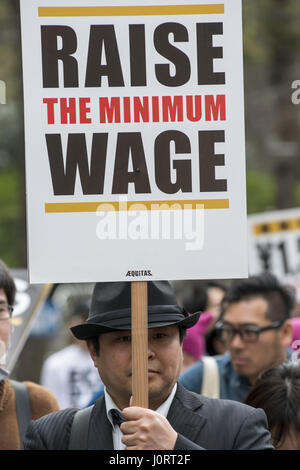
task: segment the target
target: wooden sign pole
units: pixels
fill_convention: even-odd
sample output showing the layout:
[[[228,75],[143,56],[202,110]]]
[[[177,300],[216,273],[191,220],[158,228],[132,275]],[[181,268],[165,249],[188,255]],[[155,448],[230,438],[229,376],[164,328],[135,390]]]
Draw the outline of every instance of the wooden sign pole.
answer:
[[[133,398],[132,403],[134,406],[138,406],[148,408],[149,404],[148,399],[148,306],[147,281],[135,281],[131,283],[132,329],[132,392]]]

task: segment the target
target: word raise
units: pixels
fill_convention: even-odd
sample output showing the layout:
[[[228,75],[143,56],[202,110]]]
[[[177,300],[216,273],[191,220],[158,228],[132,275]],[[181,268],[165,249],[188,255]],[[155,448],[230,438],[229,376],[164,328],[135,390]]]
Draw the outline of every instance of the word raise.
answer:
[[[184,25],[174,22],[158,24],[154,31],[151,45],[156,52],[170,63],[156,63],[147,56],[147,50],[145,24],[129,24],[128,29],[129,57],[121,57],[129,63],[129,72],[125,75],[120,53],[120,46],[114,25],[91,25],[86,58],[76,58],[78,43],[76,31],[68,25],[41,25],[41,36],[43,79],[43,88],[58,88],[62,85],[59,78],[59,61],[63,66],[63,88],[82,87],[79,78],[79,70],[85,70],[85,78],[84,87],[102,87],[104,77],[109,87],[144,87],[148,86],[147,68],[153,67],[156,79],[159,84],[168,87],[178,87],[189,83],[192,76],[197,76],[197,85],[216,85],[225,84],[225,72],[214,72],[214,59],[219,59],[223,57],[223,47],[213,46],[213,36],[223,34],[223,23],[196,23],[195,46],[197,52],[196,73],[192,74],[192,61],[185,52],[176,46],[190,41],[188,29]],[[57,45],[61,43],[62,47]]]

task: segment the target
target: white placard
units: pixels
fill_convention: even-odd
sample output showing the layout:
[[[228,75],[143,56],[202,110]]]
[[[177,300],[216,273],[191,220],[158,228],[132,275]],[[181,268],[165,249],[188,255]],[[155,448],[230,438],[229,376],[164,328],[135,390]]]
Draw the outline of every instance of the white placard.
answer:
[[[21,0],[22,41],[24,84],[28,244],[30,283],[115,281],[128,280],[231,278],[247,276],[247,221],[246,217],[242,23],[241,0],[206,1],[158,0],[101,1],[97,0]]]
[[[278,211],[274,211],[253,215],[248,217],[249,241],[249,274],[256,275],[266,271],[272,272],[282,282],[290,285],[294,287],[296,291],[298,300],[300,300],[300,209],[297,208]]]

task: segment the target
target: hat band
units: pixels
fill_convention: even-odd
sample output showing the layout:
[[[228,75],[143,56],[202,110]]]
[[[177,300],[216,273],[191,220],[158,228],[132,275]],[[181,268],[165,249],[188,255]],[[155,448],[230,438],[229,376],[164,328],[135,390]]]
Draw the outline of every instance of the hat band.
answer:
[[[108,323],[108,326],[112,326],[115,324],[122,326],[122,325],[131,324],[131,307],[123,310],[117,310],[105,313],[106,314],[96,314],[92,316],[87,320],[86,324],[95,323],[95,322],[104,326]],[[148,315],[151,315],[151,322],[156,321],[180,321],[186,318],[187,315],[184,309],[178,306],[171,305],[169,306],[148,306]],[[160,317],[163,313],[164,318]]]
[[[181,321],[185,318],[183,315],[177,314],[165,314],[163,320],[160,314],[153,314],[150,319],[149,317],[148,324],[157,323],[176,323]],[[125,317],[127,318],[118,319],[114,319],[108,322],[107,321],[107,326],[114,328],[115,327],[121,327],[119,328],[126,326],[131,327],[131,318]],[[103,325],[101,326],[106,326],[105,323],[100,323]]]

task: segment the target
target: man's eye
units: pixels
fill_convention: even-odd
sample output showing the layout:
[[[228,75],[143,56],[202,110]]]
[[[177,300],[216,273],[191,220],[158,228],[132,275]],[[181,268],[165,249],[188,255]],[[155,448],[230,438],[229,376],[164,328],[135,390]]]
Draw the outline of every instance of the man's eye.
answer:
[[[246,334],[250,334],[255,333],[257,332],[257,328],[253,327],[251,329],[251,327],[249,328],[245,328],[244,331]]]
[[[122,342],[130,342],[131,340],[131,336],[122,336],[118,338],[117,341]]]
[[[155,339],[162,339],[166,337],[167,335],[163,333],[156,333],[154,336]]]

